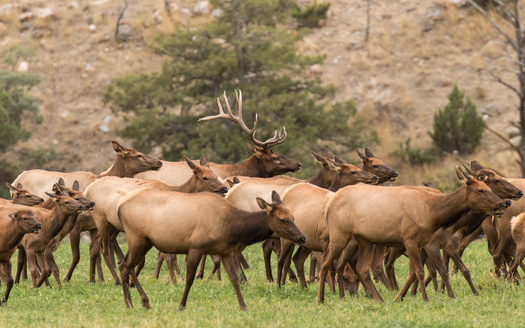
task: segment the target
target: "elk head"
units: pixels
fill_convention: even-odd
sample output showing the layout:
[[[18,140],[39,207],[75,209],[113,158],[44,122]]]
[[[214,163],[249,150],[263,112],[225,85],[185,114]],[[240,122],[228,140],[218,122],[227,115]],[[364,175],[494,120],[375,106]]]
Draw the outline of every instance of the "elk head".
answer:
[[[271,148],[282,143],[286,140],[287,134],[285,127],[280,131],[275,131],[274,136],[264,142],[255,138],[258,119],[257,113],[255,117],[254,127],[250,130],[245,123],[242,116],[242,92],[235,90],[236,99],[237,115],[233,114],[225,93],[224,91],[223,97],[226,105],[227,113],[223,110],[219,96],[216,100],[216,105],[218,110],[218,114],[201,118],[197,121],[204,121],[223,118],[233,122],[240,126],[243,131],[248,134],[252,143],[248,143],[248,149],[255,158],[259,164],[259,177],[269,177],[286,173],[287,172],[294,172],[300,169],[301,164],[296,161],[274,151]]]
[[[301,244],[305,243],[306,238],[294,223],[294,218],[290,211],[283,205],[279,195],[276,191],[272,191],[272,204],[267,203],[264,199],[257,197],[256,199],[260,208],[269,214],[269,226],[272,231],[281,237],[292,241]]]
[[[64,181],[61,177],[58,182],[53,187],[53,192],[57,195],[67,196],[71,197],[81,204],[85,206],[86,210],[90,210],[94,208],[95,202],[88,199],[83,193],[79,191],[79,184],[77,180],[75,180],[71,188],[66,187]]]
[[[476,179],[466,172],[457,167],[456,168],[456,172],[458,177],[464,184],[466,188],[465,200],[471,209],[476,211],[491,212],[497,216],[503,215],[504,211],[502,210],[506,208],[506,203],[493,193],[489,187],[481,180]]]
[[[54,200],[61,209],[66,213],[71,214],[84,211],[86,207],[71,197],[64,194],[50,193],[46,192],[47,195]],[[54,184],[53,190],[60,189],[58,184]]]
[[[475,160],[471,162],[471,171],[466,166],[465,168],[469,174],[473,176],[477,179],[485,182],[490,189],[499,197],[502,199],[506,199],[517,200],[523,197],[523,192],[519,189],[509,182],[503,177],[491,169],[485,168],[478,162]]]
[[[202,191],[207,191],[216,193],[220,195],[223,195],[228,192],[227,187],[219,180],[217,176],[212,170],[209,165],[209,162],[206,155],[203,154],[200,159],[200,166],[196,165],[184,155],[184,158],[188,165],[193,171],[194,177],[197,184],[197,190]]]
[[[37,220],[37,216],[33,211],[29,210],[19,210],[14,213],[8,215],[18,225],[21,232],[28,233],[32,233],[37,234],[41,228],[41,224]]]
[[[18,204],[28,206],[32,206],[41,204],[45,201],[41,198],[31,193],[27,190],[23,189],[23,187],[19,182],[16,187],[6,181],[6,184],[12,192],[12,196],[13,204]]]
[[[398,176],[398,172],[390,168],[382,161],[374,156],[374,154],[367,148],[365,148],[365,155],[363,155],[357,148],[356,151],[361,160],[363,164],[363,170],[374,174],[379,177],[379,183],[383,183],[387,181],[395,181]]]
[[[347,164],[345,163],[338,165],[330,160],[327,160],[332,170],[338,173],[334,181],[335,184],[337,178],[338,187],[342,187],[350,185],[354,185],[358,183],[372,184],[376,184],[380,181],[378,176],[361,169],[351,164]]]
[[[124,172],[126,176],[132,177],[136,174],[147,171],[152,170],[158,171],[162,167],[162,163],[160,160],[137,151],[137,150],[131,148],[127,148],[121,145],[116,141],[112,141],[113,148],[117,154],[117,158],[115,161],[114,165],[118,166]]]

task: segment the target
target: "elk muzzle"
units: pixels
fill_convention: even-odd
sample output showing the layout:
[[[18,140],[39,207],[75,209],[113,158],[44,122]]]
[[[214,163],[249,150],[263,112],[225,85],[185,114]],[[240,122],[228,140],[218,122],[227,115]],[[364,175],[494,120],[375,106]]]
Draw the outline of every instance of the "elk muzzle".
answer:
[[[41,224],[37,224],[33,227],[32,232],[32,233],[37,234],[38,234],[41,228]]]

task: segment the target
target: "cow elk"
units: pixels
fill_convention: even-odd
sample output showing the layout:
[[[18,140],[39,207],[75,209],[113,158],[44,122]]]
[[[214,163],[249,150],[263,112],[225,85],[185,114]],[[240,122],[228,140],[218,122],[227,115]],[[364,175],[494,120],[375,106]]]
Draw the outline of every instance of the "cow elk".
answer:
[[[8,300],[14,281],[11,272],[11,257],[17,248],[18,245],[24,236],[30,233],[37,234],[41,228],[41,224],[37,221],[37,217],[35,213],[28,209],[20,209],[13,211],[9,208],[5,212],[6,206],[0,206],[0,233],[0,277],[6,286],[6,291],[3,298],[0,301],[0,305]]]
[[[239,249],[264,240],[275,234],[299,243],[304,243],[306,239],[293,222],[293,217],[283,205],[278,194],[273,192],[271,204],[260,198],[257,200],[262,211],[256,212],[247,212],[237,209],[222,197],[209,193],[200,193],[190,194],[149,189],[140,189],[132,192],[121,200],[118,213],[128,240],[128,251],[124,260],[119,267],[122,280],[122,285],[126,307],[132,307],[129,286],[129,277],[132,276],[144,307],[149,309],[149,301],[133,269],[153,246],[166,253],[187,254],[186,283],[179,309],[185,308],[189,291],[193,283],[200,259],[205,254],[219,255],[236,293],[240,309],[245,310],[246,306],[240,291],[239,283],[234,267],[234,255]]]
[[[384,302],[370,278],[369,269],[375,244],[390,246],[405,247],[409,257],[410,268],[421,285],[422,300],[429,301],[424,285],[424,273],[420,257],[420,247],[426,245],[436,230],[442,227],[454,224],[467,210],[489,211],[501,215],[506,204],[499,198],[481,181],[475,179],[457,167],[456,173],[464,185],[454,193],[448,194],[429,192],[426,188],[410,186],[401,186],[389,187],[362,185],[349,186],[338,190],[328,203],[326,217],[330,237],[328,251],[324,253],[319,286],[318,302],[324,302],[324,286],[329,267],[342,254],[337,265],[337,272],[341,277],[345,265],[356,249],[345,249],[353,236],[357,242],[359,251],[357,263],[354,269],[363,285],[372,295],[376,302]],[[403,298],[413,280],[410,278],[395,299]]]

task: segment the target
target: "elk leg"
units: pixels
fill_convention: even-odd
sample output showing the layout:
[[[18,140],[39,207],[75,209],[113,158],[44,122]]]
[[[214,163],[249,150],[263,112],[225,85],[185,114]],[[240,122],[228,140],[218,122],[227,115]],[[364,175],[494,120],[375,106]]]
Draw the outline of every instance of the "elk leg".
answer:
[[[339,296],[342,301],[345,295],[344,280],[343,275],[344,277],[344,269],[347,262],[351,259],[354,254],[358,249],[358,244],[354,242],[350,242],[347,246],[343,251],[341,255],[337,261],[336,270],[339,292]]]
[[[387,277],[383,267],[383,262],[385,254],[387,247],[382,245],[376,245],[375,247],[374,254],[372,259],[371,268],[375,278],[379,279],[383,283],[387,289],[391,290],[393,289],[390,282]]]
[[[424,283],[424,270],[423,265],[421,261],[420,252],[417,243],[413,242],[406,242],[405,246],[409,257],[409,261],[412,261],[413,263],[414,272],[421,287],[422,301],[428,301],[428,297],[426,291]]]
[[[4,262],[0,262],[0,278],[6,285],[6,290],[3,298],[0,302],[0,304],[7,302],[8,299],[13,286],[14,282],[13,278],[11,274],[11,263],[10,261],[6,261]]]
[[[200,262],[200,267],[198,273],[196,274],[196,278],[199,279],[203,279],[205,266],[206,259],[207,255],[203,255]]]
[[[165,253],[158,251],[156,266],[154,274],[154,278],[158,280],[159,278],[160,270],[164,261],[164,260],[166,257]]]
[[[220,266],[221,260],[220,256],[216,255],[210,255],[211,260],[212,258],[213,263],[213,267],[209,277],[208,278],[208,279],[212,277],[215,272],[217,275],[217,281],[221,281],[222,279],[220,270]]]
[[[399,290],[399,288],[396,277],[394,265],[396,260],[403,255],[405,251],[405,247],[389,247],[387,257],[386,255],[385,262],[385,269],[389,280],[393,289],[395,290]]]
[[[317,266],[320,261],[318,261],[318,252],[312,252],[310,255],[310,264],[309,277],[307,281],[305,282],[309,283],[313,283],[318,277],[316,277],[316,272]],[[297,271],[298,270],[297,268],[297,264],[296,267]],[[303,265],[304,267],[304,262]]]
[[[35,288],[36,286],[37,281],[39,277],[38,269],[36,261],[35,253],[30,249],[27,249],[26,252],[27,261],[30,268],[30,273],[32,281],[32,288]]]
[[[266,278],[267,282],[273,282],[273,276],[271,266],[271,256],[274,249],[274,239],[267,239],[262,242],[263,257],[265,266],[266,274]]]
[[[22,274],[23,276],[24,267],[26,270],[26,280],[27,278],[27,267],[26,262],[27,264],[27,259],[25,251],[22,247],[18,247],[17,265],[17,269],[14,282],[15,284],[19,284],[21,276]]]
[[[456,298],[451,287],[448,271],[444,264],[440,251],[438,247],[433,247],[425,251],[431,263],[431,266],[435,268],[439,274],[445,286],[447,293],[450,298]],[[436,288],[437,283],[433,286]]]
[[[514,279],[515,283],[519,283],[519,278],[520,278],[518,274],[517,269],[520,264],[525,256],[525,248],[523,248],[517,247],[516,252],[514,258],[509,267],[509,272],[511,273],[511,277],[509,278]]]
[[[313,254],[310,250],[302,246],[300,246],[292,258],[297,271],[297,275],[300,281],[302,288],[305,289],[307,288],[307,282],[305,278],[304,268],[304,264],[306,260],[308,257],[308,255]]]
[[[226,256],[221,256],[222,261],[224,269],[225,269],[229,277],[235,291],[238,300],[239,306],[241,310],[246,310],[247,308],[241,293],[238,278],[235,271],[233,263],[233,259],[237,256],[233,253]]]
[[[459,254],[457,251],[450,253],[448,251],[443,252],[448,255],[453,261],[458,268],[462,273],[464,277],[468,283],[474,295],[478,295],[478,293],[472,281],[470,273],[468,269],[462,260]]]
[[[233,261],[235,270],[240,278],[240,281],[245,282],[247,282],[247,278],[242,267],[240,263],[239,258],[237,253],[234,253]]]
[[[50,271],[49,265],[44,253],[38,253],[37,256],[37,260],[40,265],[41,270],[41,274],[36,284],[36,286],[38,289],[51,274],[51,269]]]
[[[168,270],[170,275],[170,279],[173,285],[176,285],[176,278],[175,271],[176,269],[180,276],[180,268],[179,270],[176,254],[169,254],[165,253],[166,261]]]
[[[134,269],[140,262],[144,260],[146,254],[153,246],[151,242],[145,238],[137,236],[132,236],[128,235],[128,251],[126,255],[119,265],[119,269],[122,281],[122,286],[125,302],[127,308],[133,308],[130,293],[130,276],[132,277],[135,287],[141,298],[141,302],[144,308],[149,309],[150,307],[149,300],[139,281]]]
[[[198,250],[194,249],[190,249],[186,257],[187,268],[186,271],[186,283],[184,289],[183,295],[179,306],[179,310],[184,309],[186,305],[189,291],[194,281],[195,277],[195,273],[199,264],[199,262],[203,255],[203,253]]]
[[[110,241],[115,235],[115,231],[118,231],[114,227],[109,225],[110,224],[104,221],[98,228],[101,244],[101,251],[107,266],[109,270],[112,275],[116,285],[120,285],[120,280],[115,271],[115,265],[114,258],[111,257],[111,250]]]
[[[94,283],[95,281],[95,272],[101,264],[101,260],[100,256],[101,252],[100,238],[97,233],[91,240],[89,246],[89,263],[90,267],[89,272],[89,282]],[[103,282],[103,275],[101,280],[100,274],[103,270],[99,269],[99,280]]]
[[[283,272],[287,272],[290,268],[290,262],[286,261],[286,257],[290,257],[294,249],[294,245],[291,241],[283,239],[280,244],[281,244],[281,249],[280,253],[278,257],[276,274],[277,276],[276,280],[278,289],[285,284],[286,276]]]
[[[408,290],[410,286],[411,285],[417,280],[414,267],[414,263],[411,261],[409,261],[409,274],[406,282],[399,292],[397,296],[395,297],[394,302],[401,300],[405,297]]]
[[[47,257],[48,262],[52,273],[59,287],[59,289],[62,289],[62,286],[60,278],[60,274],[59,269],[54,258],[53,252],[50,250],[46,250],[45,254]]]
[[[350,238],[346,238],[343,236],[331,236],[329,245],[323,253],[322,260],[322,264],[320,274],[320,281],[317,302],[322,304],[324,301],[325,284],[328,272],[330,268],[334,262],[338,257],[344,249]]]
[[[76,224],[69,234],[70,240],[70,246],[72,254],[72,259],[70,267],[67,273],[64,278],[64,281],[70,281],[73,273],[80,260],[80,235],[81,237],[80,227]]]
[[[377,290],[371,278],[370,273],[370,267],[372,260],[374,252],[374,244],[370,243],[363,239],[357,240],[359,246],[359,250],[357,264],[356,269],[356,273],[366,289],[370,292],[372,296],[377,303],[383,303],[384,301]]]
[[[239,259],[240,263],[244,269],[250,269],[250,266],[245,258],[242,253],[243,252],[239,253]]]

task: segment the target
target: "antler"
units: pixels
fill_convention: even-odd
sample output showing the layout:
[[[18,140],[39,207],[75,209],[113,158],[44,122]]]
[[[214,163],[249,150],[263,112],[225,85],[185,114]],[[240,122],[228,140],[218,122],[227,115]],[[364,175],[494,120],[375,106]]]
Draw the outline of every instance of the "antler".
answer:
[[[251,141],[255,144],[267,149],[284,142],[287,136],[287,132],[284,126],[282,131],[278,131],[276,130],[273,137],[263,142],[256,139],[255,136],[258,120],[257,114],[255,114],[255,120],[253,129],[249,129],[245,123],[242,116],[242,94],[241,90],[235,90],[237,113],[235,116],[232,111],[225,93],[223,94],[223,98],[226,104],[227,114],[223,109],[221,104],[220,97],[217,97],[216,102],[218,113],[217,115],[203,117],[197,121],[204,121],[222,118],[229,120],[240,126],[242,130],[250,136]]]

